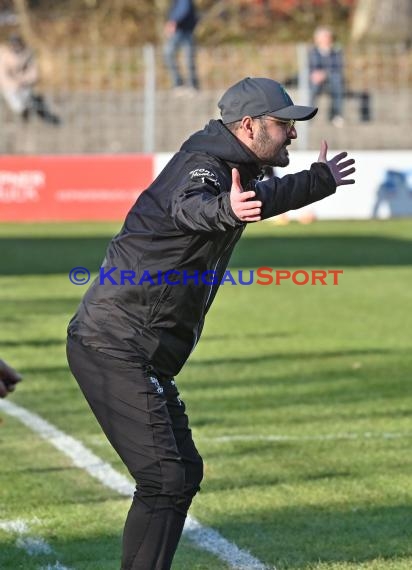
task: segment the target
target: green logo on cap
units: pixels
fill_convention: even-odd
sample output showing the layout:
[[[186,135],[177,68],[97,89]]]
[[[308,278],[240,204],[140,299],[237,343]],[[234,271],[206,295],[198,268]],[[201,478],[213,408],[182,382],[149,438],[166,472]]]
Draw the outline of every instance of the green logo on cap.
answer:
[[[282,93],[284,97],[285,102],[289,104],[291,100],[283,85],[280,84],[280,86]]]

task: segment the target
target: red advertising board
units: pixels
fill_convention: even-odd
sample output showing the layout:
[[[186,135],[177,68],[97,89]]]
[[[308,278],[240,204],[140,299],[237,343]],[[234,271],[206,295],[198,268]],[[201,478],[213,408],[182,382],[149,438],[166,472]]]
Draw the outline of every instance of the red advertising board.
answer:
[[[154,176],[154,160],[152,155],[84,155],[82,156],[8,156],[0,157],[0,221],[21,221],[28,222],[43,221],[122,220],[137,197],[152,181]]]

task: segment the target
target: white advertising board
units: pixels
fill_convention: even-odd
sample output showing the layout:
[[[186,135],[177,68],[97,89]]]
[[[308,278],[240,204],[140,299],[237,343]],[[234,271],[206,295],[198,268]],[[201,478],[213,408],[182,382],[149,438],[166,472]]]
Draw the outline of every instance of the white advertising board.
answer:
[[[318,219],[362,219],[399,217],[412,216],[412,151],[350,151],[350,156],[356,159],[355,184],[338,187],[336,194],[299,210],[290,212],[288,216],[292,219],[296,219],[302,216],[311,215]],[[290,151],[290,163],[288,167],[275,169],[275,174],[279,177],[306,169],[317,159],[318,153],[313,151],[295,151]],[[156,176],[172,157],[172,153],[162,153],[155,156],[155,170]],[[329,149],[328,158],[332,157],[340,151]]]

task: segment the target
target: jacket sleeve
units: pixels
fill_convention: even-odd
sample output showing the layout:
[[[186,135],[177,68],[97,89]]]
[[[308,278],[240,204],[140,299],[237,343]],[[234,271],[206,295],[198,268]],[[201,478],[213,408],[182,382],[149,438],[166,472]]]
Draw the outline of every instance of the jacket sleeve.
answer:
[[[170,11],[168,20],[179,23],[187,17],[190,12],[191,6],[189,0],[178,0],[175,4],[172,10]]]
[[[305,170],[301,172],[285,176],[281,178],[273,177],[264,181],[256,182],[255,187],[256,196],[254,200],[262,200],[262,220],[291,210],[297,209],[322,199],[336,192],[336,184],[328,165],[317,162],[312,164],[310,170]]]
[[[192,180],[187,184],[174,191],[171,201],[171,215],[177,227],[186,233],[199,232],[221,232],[229,230],[245,225],[242,221],[237,218],[231,208],[230,201],[230,193],[227,191],[221,191],[217,179],[211,180],[205,177],[203,179],[197,180]]]
[[[309,64],[309,71],[312,72],[312,71],[322,69],[322,65],[320,55],[318,51],[315,47],[312,47],[309,51],[309,58],[308,56]]]

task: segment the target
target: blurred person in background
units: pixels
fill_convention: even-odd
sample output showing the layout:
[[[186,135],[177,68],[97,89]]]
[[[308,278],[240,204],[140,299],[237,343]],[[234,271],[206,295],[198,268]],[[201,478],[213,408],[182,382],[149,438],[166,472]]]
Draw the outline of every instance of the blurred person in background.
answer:
[[[0,46],[0,88],[3,96],[8,106],[15,114],[20,116],[24,121],[28,121],[32,113],[36,114],[44,121],[56,125],[60,124],[60,119],[48,109],[43,96],[34,91],[39,78],[38,68],[33,51],[27,46],[23,38],[19,35],[13,33],[5,44]]]
[[[203,477],[203,463],[194,442],[185,405],[180,398],[175,376],[179,373],[199,340],[207,313],[218,291],[235,245],[248,224],[315,202],[335,193],[337,186],[353,183],[354,161],[343,152],[327,160],[327,141],[322,141],[318,161],[302,172],[260,181],[261,170],[264,165],[284,167],[289,164],[288,146],[297,138],[298,122],[310,120],[317,112],[317,108],[295,105],[281,84],[269,78],[245,78],[228,89],[219,102],[222,120],[213,120],[186,141],[155,180],[139,197],[128,214],[120,232],[109,244],[100,274],[89,288],[68,328],[67,356],[71,370],[103,430],[136,482],[136,489],[124,528],[122,570],[169,570],[182,533],[187,513]],[[129,276],[120,286],[119,274]]]
[[[343,108],[344,88],[343,55],[342,50],[335,45],[332,30],[327,27],[323,26],[316,29],[313,37],[314,43],[309,52],[309,78],[311,97],[311,105],[314,105],[318,96],[324,92],[328,94],[330,98],[329,117],[330,121],[337,127],[341,127],[345,124],[342,112]]]
[[[172,85],[177,94],[194,93],[199,87],[199,85],[196,68],[196,49],[194,35],[194,31],[198,20],[195,5],[193,0],[172,0],[169,11],[165,29],[166,42],[164,48],[164,54],[165,62],[170,74]],[[187,81],[185,81],[179,69],[177,58],[182,47],[185,51],[187,70]]]
[[[0,359],[0,397],[3,398],[7,396],[10,392],[14,391],[17,383],[21,381],[22,378],[20,374],[18,373],[4,361]]]

